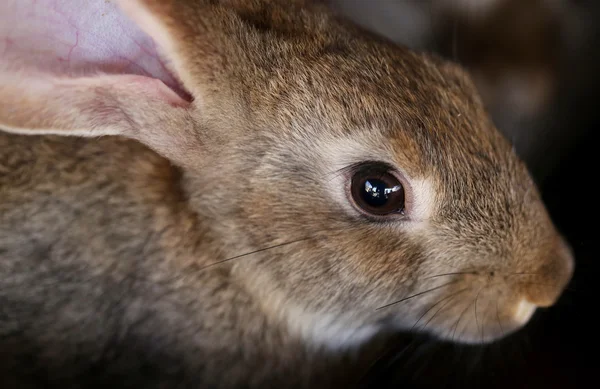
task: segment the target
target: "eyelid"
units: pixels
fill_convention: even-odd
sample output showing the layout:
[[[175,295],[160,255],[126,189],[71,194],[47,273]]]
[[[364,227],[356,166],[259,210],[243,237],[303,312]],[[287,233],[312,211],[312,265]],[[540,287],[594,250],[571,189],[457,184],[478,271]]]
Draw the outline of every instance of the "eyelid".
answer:
[[[402,182],[399,177],[395,174],[396,170],[393,166],[385,162],[379,161],[373,161],[369,160],[367,161],[357,162],[342,169],[347,173],[351,173],[353,175],[360,172],[364,174],[368,174],[370,173],[374,174],[389,173],[395,176]]]

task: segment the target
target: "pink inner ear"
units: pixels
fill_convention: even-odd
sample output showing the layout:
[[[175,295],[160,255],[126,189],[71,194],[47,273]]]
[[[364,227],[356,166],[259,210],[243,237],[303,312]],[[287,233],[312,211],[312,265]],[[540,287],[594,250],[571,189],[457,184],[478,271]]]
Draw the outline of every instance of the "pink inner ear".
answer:
[[[142,95],[151,96],[159,100],[167,103],[173,107],[188,108],[190,104],[188,100],[184,99],[171,88],[165,85],[165,83],[158,79],[134,75],[124,77],[115,81],[126,83],[129,85]]]
[[[36,72],[46,72],[56,75],[80,76],[92,74],[99,71],[111,74],[123,74],[140,75],[161,80],[168,88],[144,78],[140,78],[150,93],[155,92],[176,105],[182,98],[190,102],[191,98],[170,70],[170,64],[159,54],[155,42],[126,16],[122,12],[114,0],[0,0],[0,62],[17,63]]]

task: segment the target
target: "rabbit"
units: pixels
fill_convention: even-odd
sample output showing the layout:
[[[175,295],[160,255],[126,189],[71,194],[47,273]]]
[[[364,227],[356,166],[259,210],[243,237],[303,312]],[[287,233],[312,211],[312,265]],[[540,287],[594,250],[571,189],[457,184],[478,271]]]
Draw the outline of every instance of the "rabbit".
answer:
[[[354,386],[397,331],[413,331],[451,342],[482,345],[505,337],[523,328],[538,308],[553,306],[572,277],[575,262],[569,244],[555,226],[525,165],[489,119],[470,77],[459,66],[432,55],[418,53],[367,33],[318,2],[273,0],[119,0],[119,9],[154,41],[185,94],[151,75],[103,73],[64,76],[29,69],[16,61],[3,61],[0,78],[0,375],[7,388],[141,387],[146,388],[302,388]]]

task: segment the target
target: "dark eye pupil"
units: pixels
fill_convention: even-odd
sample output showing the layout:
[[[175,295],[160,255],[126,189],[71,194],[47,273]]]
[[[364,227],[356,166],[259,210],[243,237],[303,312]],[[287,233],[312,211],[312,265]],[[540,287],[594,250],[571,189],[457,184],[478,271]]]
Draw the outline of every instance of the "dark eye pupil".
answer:
[[[386,204],[388,200],[390,189],[384,181],[376,179],[370,179],[365,181],[365,184],[362,193],[362,197],[365,202],[371,206],[376,207],[380,207]]]
[[[404,189],[399,179],[391,172],[389,167],[385,165],[377,163],[365,163],[356,170],[351,180],[350,193],[354,205],[361,211],[371,216],[382,216],[404,212]]]

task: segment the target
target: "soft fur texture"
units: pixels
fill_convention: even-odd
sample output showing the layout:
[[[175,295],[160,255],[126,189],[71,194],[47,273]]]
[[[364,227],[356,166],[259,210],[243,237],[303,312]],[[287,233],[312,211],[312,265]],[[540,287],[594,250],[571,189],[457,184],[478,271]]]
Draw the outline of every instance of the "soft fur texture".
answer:
[[[553,305],[570,278],[574,266],[569,249],[555,229],[526,170],[509,145],[491,124],[468,77],[456,66],[381,41],[331,15],[321,6],[298,1],[225,0],[219,1],[122,1],[123,9],[158,42],[193,101],[185,101],[156,80],[134,76],[102,76],[64,80],[18,72],[13,65],[0,72],[0,127],[17,134],[0,133],[0,375],[6,387],[80,387],[87,385],[155,388],[192,387],[328,387],[356,383],[368,361],[377,355],[376,341],[391,330],[416,329],[450,340],[472,343],[493,341],[524,326],[536,307]],[[346,194],[353,164],[373,160],[388,163],[402,175],[407,197],[406,216],[381,222],[370,221],[354,209]],[[59,137],[47,134],[89,136],[94,138]]]

